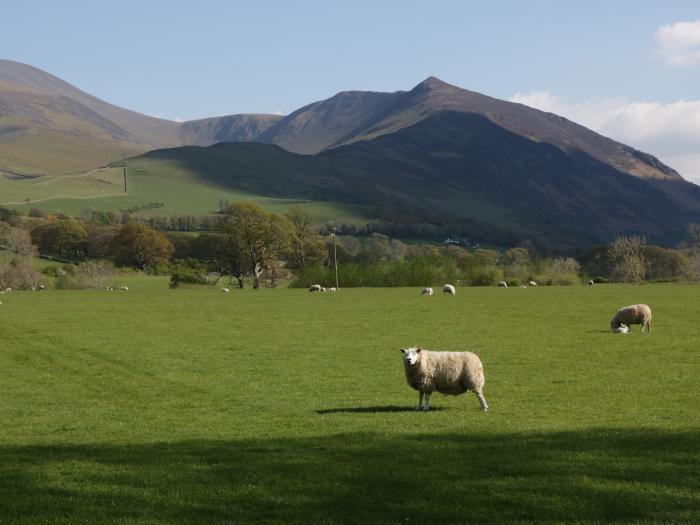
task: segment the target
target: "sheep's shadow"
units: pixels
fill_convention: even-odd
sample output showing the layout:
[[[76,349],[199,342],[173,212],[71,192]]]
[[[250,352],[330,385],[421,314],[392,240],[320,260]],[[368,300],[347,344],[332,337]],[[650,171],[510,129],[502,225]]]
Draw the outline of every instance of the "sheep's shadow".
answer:
[[[590,334],[607,333],[611,333],[611,331],[609,330],[589,330],[584,333]]]
[[[388,405],[384,406],[356,407],[347,407],[324,409],[316,410],[315,412],[320,415],[334,414],[339,413],[389,413],[412,412],[417,412],[414,406],[403,406]],[[443,410],[443,408],[437,407],[431,407],[429,412]]]

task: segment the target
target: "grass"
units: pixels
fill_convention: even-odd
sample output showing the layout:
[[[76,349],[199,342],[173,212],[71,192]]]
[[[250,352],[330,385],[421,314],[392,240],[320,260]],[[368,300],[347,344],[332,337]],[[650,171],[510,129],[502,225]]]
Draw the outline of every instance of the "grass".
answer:
[[[294,206],[305,208],[320,222],[331,221],[359,224],[364,224],[368,221],[366,209],[362,206],[342,203],[270,197],[222,185],[202,177],[174,162],[155,163],[147,159],[137,159],[130,162],[128,173],[128,194],[123,194],[123,167],[102,168],[78,175],[53,177],[48,176],[19,180],[0,177],[0,205],[6,205],[26,211],[32,208],[39,208],[48,212],[59,212],[79,216],[84,209],[92,207],[105,211],[117,211],[135,208],[155,202],[164,204],[160,207],[142,210],[137,215],[146,216],[163,216],[187,214],[203,214],[215,212],[221,199],[234,203],[242,201],[256,202],[268,210],[277,213],[284,213]]]
[[[3,424],[0,428],[0,523],[468,523],[645,523],[697,523],[700,519],[700,353],[700,336],[694,326],[700,314],[697,285],[611,286],[525,289],[460,288],[456,297],[420,297],[416,289],[344,289],[336,294],[310,294],[303,290],[233,290],[229,295],[208,289],[168,290],[164,278],[126,277],[130,292],[52,291],[3,295],[0,310],[3,333],[0,357]],[[484,362],[489,413],[480,413],[475,396],[433,397],[431,413],[414,413],[417,394],[404,383],[399,347],[414,344],[436,349],[476,351]],[[652,334],[610,335],[608,320],[619,306],[646,301],[655,311]]]

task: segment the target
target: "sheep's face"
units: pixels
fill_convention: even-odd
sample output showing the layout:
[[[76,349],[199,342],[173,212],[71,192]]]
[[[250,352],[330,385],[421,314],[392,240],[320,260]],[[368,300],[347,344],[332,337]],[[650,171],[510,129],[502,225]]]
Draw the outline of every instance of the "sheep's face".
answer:
[[[415,366],[419,359],[420,355],[421,349],[412,347],[407,349],[402,348],[401,350],[404,355],[404,363],[409,366]]]

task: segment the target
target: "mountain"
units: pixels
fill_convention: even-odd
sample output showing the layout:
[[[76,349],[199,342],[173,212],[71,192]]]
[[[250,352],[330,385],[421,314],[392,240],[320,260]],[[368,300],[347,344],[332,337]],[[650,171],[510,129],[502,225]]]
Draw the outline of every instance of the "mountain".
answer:
[[[112,161],[154,149],[189,144],[209,144],[219,140],[252,140],[280,118],[275,115],[236,115],[180,124],[176,122],[151,117],[107,103],[46,72],[28,65],[8,60],[0,60],[0,171],[56,175],[93,169]]]
[[[283,118],[281,115],[256,114],[240,114],[189,121],[181,123],[179,135],[183,144],[202,146],[206,146],[221,142],[249,142],[257,140],[261,135]]]
[[[482,115],[498,125],[521,136],[555,145],[567,151],[580,150],[622,171],[636,176],[662,179],[681,180],[680,175],[652,156],[598,134],[565,118],[520,104],[504,101],[453,86],[431,76],[408,92],[384,93],[342,92],[326,100],[311,104],[285,117],[260,136],[259,141],[277,144],[293,152],[313,154],[335,147],[390,134],[413,125],[439,112],[448,111]]]
[[[525,239],[548,248],[563,248],[605,242],[618,233],[639,233],[662,245],[677,241],[689,222],[700,222],[700,190],[653,156],[605,137],[557,115],[465,90],[431,77],[409,90],[390,93],[348,91],[306,106],[284,117],[275,115],[232,115],[179,123],[157,119],[108,104],[43,71],[11,61],[0,61],[0,172],[61,174],[105,165],[126,166],[132,181],[128,197],[106,185],[105,178],[95,174],[92,183],[101,197],[128,199],[131,210],[162,201],[156,193],[164,181],[170,181],[169,195],[187,195],[195,183],[235,194],[346,204],[401,231],[425,225],[494,244],[513,244]],[[24,196],[21,182],[12,183],[12,202],[43,203],[51,189],[37,186]],[[148,201],[140,202],[139,188],[150,187]],[[74,187],[82,182],[77,179],[58,187]],[[92,190],[82,189],[79,197],[84,200]],[[123,170],[115,170],[119,185]],[[202,212],[215,209],[212,201]],[[148,183],[149,173],[158,184]]]
[[[316,155],[295,154],[275,145],[221,143],[206,148],[192,147],[157,150],[124,162],[127,168],[145,175],[164,171],[163,166],[176,166],[213,184],[273,197],[352,203],[369,207],[373,216],[398,229],[429,223],[479,241],[497,244],[514,244],[526,239],[545,249],[567,249],[605,242],[615,235],[626,233],[643,234],[661,245],[678,240],[688,223],[700,219],[700,188],[683,180],[643,178],[626,173],[581,150],[564,148],[517,134],[479,114],[442,110],[395,132],[333,148]],[[684,203],[663,186],[674,185],[687,197]]]

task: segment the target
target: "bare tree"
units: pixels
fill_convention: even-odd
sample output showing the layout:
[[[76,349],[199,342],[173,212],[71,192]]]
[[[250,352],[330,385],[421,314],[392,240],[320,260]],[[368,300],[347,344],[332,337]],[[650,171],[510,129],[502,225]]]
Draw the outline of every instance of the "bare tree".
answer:
[[[608,248],[608,253],[615,262],[614,273],[619,280],[626,281],[631,281],[637,286],[645,276],[646,268],[644,257],[644,250],[646,246],[646,239],[642,236],[618,236],[611,244]]]
[[[700,248],[700,224],[696,223],[690,223],[687,229],[688,245],[692,248]]]
[[[16,228],[9,228],[3,235],[0,244],[5,248],[8,262],[12,266],[18,265],[29,257],[37,253],[36,247],[32,244],[30,235],[27,230]]]
[[[77,268],[75,274],[78,281],[78,287],[87,289],[98,290],[114,286],[114,267],[112,263],[102,260],[89,260],[80,263]]]

